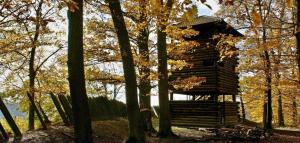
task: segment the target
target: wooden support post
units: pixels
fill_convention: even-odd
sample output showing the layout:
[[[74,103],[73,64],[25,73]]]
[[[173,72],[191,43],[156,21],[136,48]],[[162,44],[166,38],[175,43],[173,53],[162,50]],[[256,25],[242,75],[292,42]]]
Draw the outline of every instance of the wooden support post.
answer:
[[[1,123],[0,124],[0,130],[1,134],[4,139],[4,140],[8,140],[9,139],[8,135],[5,130]]]
[[[236,102],[236,95],[232,95],[232,100],[235,104]]]
[[[58,98],[68,118],[71,124],[72,124],[74,123],[72,109],[70,103],[69,104],[68,100],[64,95],[60,94],[59,93]]]
[[[68,101],[72,108],[72,100],[70,95],[66,95],[66,97]]]
[[[70,125],[70,123],[67,118],[64,111],[63,110],[61,106],[59,101],[55,95],[51,92],[50,95],[53,102],[57,110],[63,121],[65,125]]]
[[[33,106],[33,110],[34,109],[41,124],[43,129],[47,129],[46,123],[44,121],[41,114],[38,109],[35,103],[33,98],[32,97],[28,91],[27,94],[27,95],[32,106]]]
[[[170,101],[173,101],[174,99],[174,97],[173,92],[170,92]]]
[[[226,107],[225,99],[225,95],[221,95],[223,96],[223,125],[226,125],[226,114],[225,111],[226,113],[225,105]]]
[[[18,137],[22,135],[20,131],[13,118],[9,112],[9,111],[5,105],[2,99],[1,98],[0,96],[0,108],[7,122],[14,133],[15,136]]]
[[[42,107],[39,102],[38,105],[37,105],[44,119],[45,123],[50,124],[51,122],[45,112],[42,108]]]

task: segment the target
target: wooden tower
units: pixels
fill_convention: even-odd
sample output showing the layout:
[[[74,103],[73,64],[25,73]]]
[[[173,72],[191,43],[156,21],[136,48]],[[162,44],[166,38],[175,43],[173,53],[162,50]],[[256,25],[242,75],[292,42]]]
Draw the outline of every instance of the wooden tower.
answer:
[[[220,54],[217,48],[218,38],[212,38],[216,35],[231,35],[237,37],[244,36],[237,31],[220,18],[206,16],[202,16],[193,20],[192,22],[180,24],[180,27],[184,28],[189,26],[200,33],[198,35],[185,40],[195,40],[199,42],[200,46],[189,50],[184,53],[183,60],[192,66],[177,70],[172,70],[169,79],[171,82],[175,80],[188,78],[193,76],[206,78],[206,82],[187,90],[179,88],[174,88],[174,85],[170,85],[170,89],[172,92],[170,105],[172,121],[172,124],[178,126],[194,126],[215,127],[225,125],[230,125],[235,124],[238,120],[238,107],[236,101],[236,96],[238,93],[238,73],[236,73],[235,69],[238,63],[237,55],[225,58],[220,61]],[[179,101],[175,101],[172,94],[181,94],[191,96],[192,100]],[[228,97],[232,98],[231,102],[223,100]],[[231,47],[232,49],[236,49],[235,47]],[[179,57],[171,57],[175,59]]]

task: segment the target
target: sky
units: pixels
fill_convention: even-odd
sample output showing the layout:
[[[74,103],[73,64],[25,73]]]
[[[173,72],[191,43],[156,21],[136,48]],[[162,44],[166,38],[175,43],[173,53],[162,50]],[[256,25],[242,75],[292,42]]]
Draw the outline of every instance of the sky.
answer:
[[[207,2],[205,2],[213,8],[211,9],[209,8],[205,5],[200,3],[196,6],[198,6],[198,15],[204,15],[213,16],[220,8],[218,4],[218,1],[220,0],[207,0]]]

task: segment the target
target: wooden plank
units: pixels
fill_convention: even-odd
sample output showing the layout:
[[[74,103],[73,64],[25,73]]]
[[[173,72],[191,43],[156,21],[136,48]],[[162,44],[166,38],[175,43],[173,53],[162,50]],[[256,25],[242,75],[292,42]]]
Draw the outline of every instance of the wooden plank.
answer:
[[[1,134],[4,139],[4,140],[8,140],[9,139],[8,135],[3,126],[0,121],[0,130]]]
[[[65,125],[70,125],[70,123],[66,116],[65,112],[63,110],[57,97],[56,97],[51,91],[50,96],[57,110]]]
[[[74,122],[72,109],[71,105],[68,100],[64,95],[59,94],[58,97],[59,100],[68,118],[70,122],[70,124],[73,124]]]

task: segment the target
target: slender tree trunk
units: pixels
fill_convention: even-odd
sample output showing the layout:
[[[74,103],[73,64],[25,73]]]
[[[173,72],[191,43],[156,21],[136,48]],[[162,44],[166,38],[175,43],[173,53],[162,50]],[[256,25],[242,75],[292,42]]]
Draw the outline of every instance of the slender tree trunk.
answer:
[[[297,57],[298,73],[298,88],[297,92],[299,97],[300,89],[300,4],[299,0],[296,1],[297,7],[297,20],[296,37],[297,53]],[[298,120],[297,105],[297,101],[296,96],[297,96],[296,94],[293,100],[293,107],[295,111],[294,112],[295,119],[294,121],[297,125],[299,121]]]
[[[279,93],[278,98],[278,120],[279,126],[283,126],[281,127],[285,126],[284,121],[283,109],[282,104],[282,98],[281,93]]]
[[[240,96],[241,107],[242,113],[242,122],[244,122],[246,118],[245,107],[244,106],[243,97],[241,94]]]
[[[113,100],[116,100],[117,94],[117,84],[114,84],[113,89]]]
[[[296,126],[298,125],[298,116],[297,105],[296,96],[292,96],[292,117],[293,125]]]
[[[35,75],[34,64],[35,50],[36,48],[35,47],[31,49],[31,53],[29,65],[29,79],[30,95],[31,95],[33,100],[35,99],[35,93],[34,89],[35,85]],[[33,130],[34,128],[34,109],[32,104],[28,104],[30,105],[29,108],[29,122],[28,126],[29,130]]]
[[[43,119],[41,114],[38,109],[33,99],[32,94],[31,96],[29,92],[27,92],[27,95],[32,106],[35,112],[36,113],[39,120],[41,124],[43,129],[47,129],[47,127]]]
[[[272,87],[271,89],[272,83],[272,78],[271,67],[271,63],[269,53],[266,46],[267,42],[267,38],[266,25],[266,19],[267,18],[263,17],[263,13],[261,0],[258,0],[259,4],[259,9],[261,18],[262,26],[262,45],[264,49],[263,55],[264,65],[265,81],[266,91],[265,89],[264,106],[264,129],[268,130],[271,129],[272,129]]]
[[[91,120],[89,111],[88,100],[85,84],[84,66],[83,49],[83,0],[72,0],[77,3],[78,8],[73,12],[68,10],[69,30],[68,35],[68,68],[70,93],[72,102],[73,117],[74,121],[75,143],[89,143],[93,142],[92,135]]]
[[[158,16],[157,31],[157,42],[158,62],[158,74],[159,74],[158,78],[158,83],[159,103],[159,110],[160,108],[159,117],[159,135],[160,137],[164,137],[173,136],[173,134],[171,128],[171,122],[170,109],[168,93],[168,80],[167,57],[167,53],[166,32],[165,34],[166,25],[165,25],[168,19],[173,4],[173,0],[168,0],[166,3],[165,7],[160,9],[167,10],[166,12],[164,11],[160,12],[163,14]],[[162,0],[161,1],[161,5],[164,5]]]
[[[279,69],[281,57],[281,48],[282,44],[279,44],[277,53],[278,53],[277,57],[275,57],[275,55],[274,51],[271,51],[272,57],[273,57],[274,67],[273,69],[275,77],[274,80],[275,78],[274,85],[274,89],[276,89],[276,94],[278,97],[277,101],[278,105],[277,113],[278,115],[278,122],[279,126],[284,126],[284,121],[283,108],[282,101],[282,97],[281,93],[282,94],[279,86],[279,82],[281,78],[281,76],[279,72]],[[281,35],[281,32],[279,32],[280,34],[278,35]]]
[[[129,39],[128,31],[127,31],[119,0],[107,0],[114,24],[114,25],[117,35],[122,58],[125,81],[126,97],[127,106],[127,110],[129,126],[129,137],[127,141],[128,142],[144,142],[144,133],[141,125],[141,119],[138,102],[137,87],[135,68]]]
[[[41,14],[43,2],[43,0],[40,0],[38,6],[38,7],[36,10],[36,15],[35,30],[35,34],[32,40],[32,48],[30,53],[29,68],[29,89],[30,95],[32,96],[33,102],[35,99],[35,81],[36,75],[35,64],[34,59],[35,61],[36,46],[36,42],[37,44],[40,33],[40,20],[42,15]],[[33,130],[34,128],[34,109],[33,105],[29,104],[29,120],[28,126],[29,130]]]
[[[152,125],[151,106],[151,85],[149,77],[150,75],[150,60],[149,53],[150,53],[148,45],[149,33],[147,25],[144,26],[144,27],[139,30],[139,34],[137,38],[137,43],[141,60],[141,65],[139,68],[140,77],[139,82],[139,91],[140,107],[142,112],[143,127],[145,131],[149,134],[156,132]],[[141,7],[140,16],[137,24],[141,24],[147,21],[146,9],[147,1],[139,1],[140,7]]]
[[[167,63],[166,34],[167,33],[163,32],[165,30],[165,26],[161,26],[161,27],[157,29],[157,37],[158,61],[158,69],[159,79],[158,83],[159,101],[159,105],[160,109],[159,116],[159,136],[164,137],[172,135],[171,124],[170,110],[168,94],[168,76]]]
[[[0,108],[2,112],[2,113],[4,116],[7,122],[14,133],[16,137],[17,136],[18,137],[22,135],[21,132],[15,122],[13,118],[9,112],[9,111],[5,105],[2,99],[1,98],[0,96]]]

